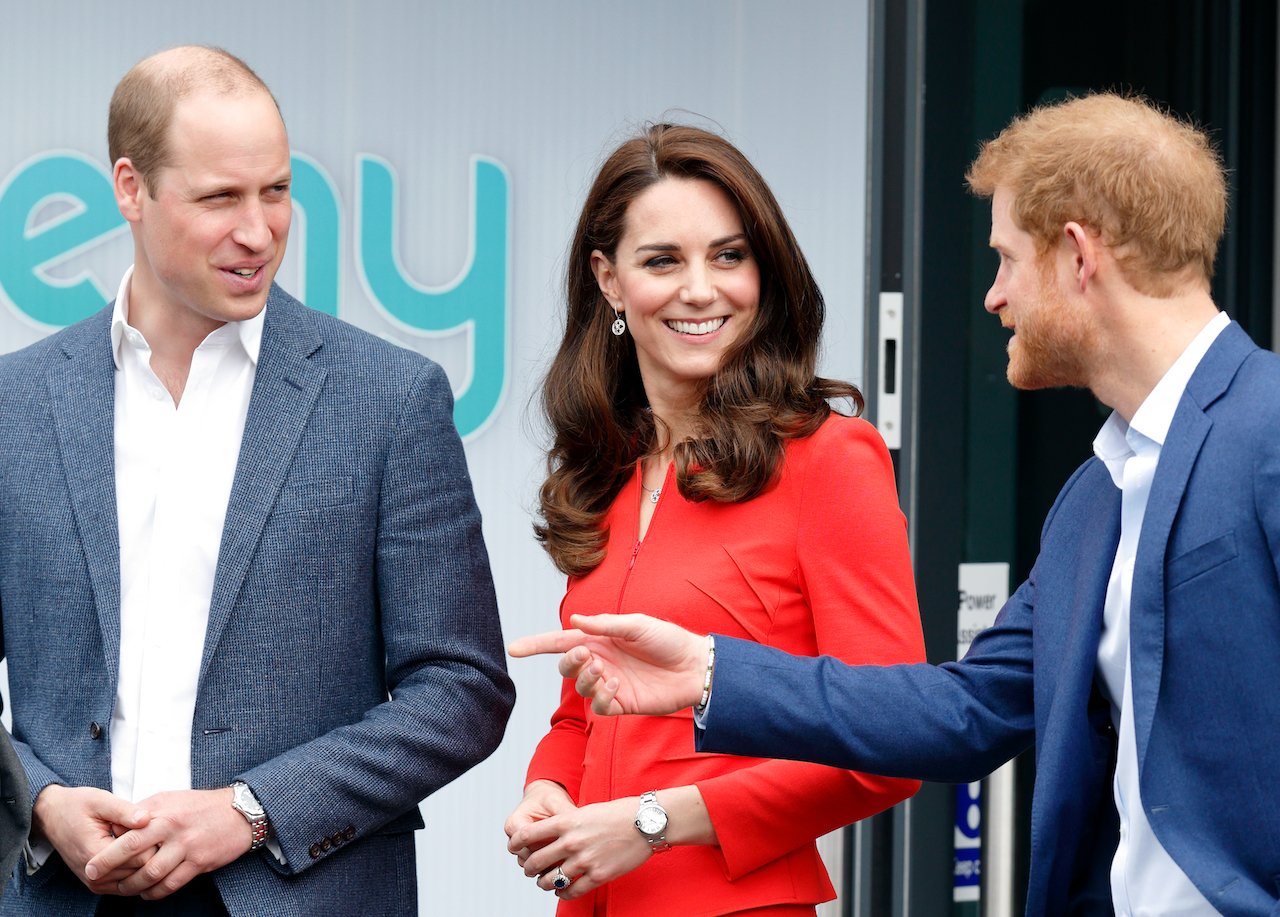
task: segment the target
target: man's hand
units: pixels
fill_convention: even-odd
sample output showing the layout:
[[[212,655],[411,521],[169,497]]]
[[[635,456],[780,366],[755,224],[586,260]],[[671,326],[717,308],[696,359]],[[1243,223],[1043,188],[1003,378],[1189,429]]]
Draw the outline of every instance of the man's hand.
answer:
[[[160,793],[140,802],[138,806],[150,813],[150,820],[144,827],[126,832],[88,862],[84,870],[92,882],[118,873],[124,865],[135,861],[141,851],[159,848],[143,865],[119,881],[113,894],[138,895],[149,901],[163,898],[177,891],[198,875],[212,871],[238,858],[251,848],[252,836],[248,821],[232,807],[232,788],[213,790],[189,790]]]
[[[41,791],[35,802],[32,813],[32,841],[47,840],[57,851],[71,871],[92,891],[98,894],[119,894],[117,883],[142,867],[155,852],[154,847],[139,847],[116,868],[105,870],[96,878],[87,878],[85,866],[92,858],[117,841],[117,835],[146,827],[150,817],[146,809],[103,790],[91,787],[67,787],[51,783]]]
[[[700,702],[707,663],[708,638],[691,633],[674,624],[639,614],[621,615],[603,614],[593,616],[575,615],[570,619],[576,630],[564,630],[520,638],[509,645],[508,652],[514,657],[563,652],[558,668],[563,677],[573,679],[578,693],[592,701],[592,709],[598,714],[668,714]]]

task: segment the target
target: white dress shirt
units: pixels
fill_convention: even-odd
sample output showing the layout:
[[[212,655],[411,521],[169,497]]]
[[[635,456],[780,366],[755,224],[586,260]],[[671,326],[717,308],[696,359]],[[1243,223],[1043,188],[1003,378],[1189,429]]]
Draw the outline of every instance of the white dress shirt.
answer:
[[[226,324],[209,334],[194,352],[185,388],[177,405],[150,366],[151,350],[142,334],[128,323],[131,268],[120,284],[110,331],[115,361],[115,477],[119,526],[121,591],[119,679],[110,727],[112,792],[135,802],[162,791],[191,788],[192,725],[204,642],[223,527],[253,384],[265,312],[247,321]]]
[[[1195,337],[1140,406],[1129,423],[1113,412],[1094,441],[1094,453],[1104,462],[1122,495],[1121,535],[1105,599],[1103,628],[1097,660],[1118,736],[1118,755],[1113,790],[1120,821],[1120,841],[1110,872],[1113,901],[1117,917],[1188,917],[1217,913],[1160,844],[1150,826],[1142,805],[1136,746],[1130,661],[1130,608],[1134,565],[1145,509],[1162,448],[1186,385],[1213,341],[1229,323],[1226,313],[1219,313]]]

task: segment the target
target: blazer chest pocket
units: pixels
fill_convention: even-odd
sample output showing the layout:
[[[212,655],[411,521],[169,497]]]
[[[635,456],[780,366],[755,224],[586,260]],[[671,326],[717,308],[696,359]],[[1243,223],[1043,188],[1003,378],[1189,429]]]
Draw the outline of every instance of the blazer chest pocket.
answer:
[[[310,478],[286,482],[276,502],[275,512],[282,514],[294,514],[350,504],[354,499],[354,486],[352,477],[329,477]]]
[[[1234,559],[1237,555],[1237,549],[1234,529],[1222,535],[1183,553],[1169,563],[1166,578],[1166,589],[1172,589]]]

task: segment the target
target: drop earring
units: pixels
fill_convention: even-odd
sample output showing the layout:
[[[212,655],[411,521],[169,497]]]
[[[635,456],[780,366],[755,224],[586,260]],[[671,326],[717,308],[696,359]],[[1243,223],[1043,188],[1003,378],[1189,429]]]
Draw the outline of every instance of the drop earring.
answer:
[[[611,326],[612,333],[616,336],[622,336],[626,330],[626,325],[621,311],[615,310],[616,317]]]

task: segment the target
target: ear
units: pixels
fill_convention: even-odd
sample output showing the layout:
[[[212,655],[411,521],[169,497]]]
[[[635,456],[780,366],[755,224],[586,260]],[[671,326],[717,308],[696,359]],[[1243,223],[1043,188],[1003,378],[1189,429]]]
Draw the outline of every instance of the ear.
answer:
[[[594,250],[591,255],[591,267],[600,290],[613,309],[617,312],[623,312],[624,308],[618,290],[617,273],[613,262],[599,250]]]
[[[1072,260],[1072,268],[1075,282],[1079,291],[1085,292],[1089,283],[1096,275],[1099,264],[1101,240],[1096,235],[1089,232],[1079,223],[1072,221],[1065,223],[1063,241]]]
[[[142,176],[127,157],[122,157],[114,164],[112,176],[114,193],[119,210],[127,221],[134,223],[141,221],[142,197],[148,193]]]

